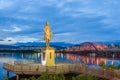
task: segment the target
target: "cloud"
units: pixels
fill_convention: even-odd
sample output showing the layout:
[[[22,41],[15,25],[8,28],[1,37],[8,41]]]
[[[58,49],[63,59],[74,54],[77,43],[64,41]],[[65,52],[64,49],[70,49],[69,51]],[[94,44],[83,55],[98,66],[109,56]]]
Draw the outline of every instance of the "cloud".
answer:
[[[1,44],[9,45],[14,44],[18,42],[24,42],[22,43],[31,42],[41,41],[38,39],[33,37],[23,36],[17,36],[13,37],[7,37],[3,39],[5,40],[0,41],[0,45]]]
[[[17,43],[12,41],[11,42],[9,41],[0,41],[0,45],[11,45]]]
[[[15,38],[17,42],[35,42],[40,40],[32,37],[23,36],[19,36]]]
[[[15,44],[17,42],[14,38],[10,37],[8,37],[6,38],[1,41],[0,40],[0,44],[4,45],[8,45]]]
[[[12,29],[3,29],[3,31],[8,32],[17,32],[22,31],[22,29],[14,25],[13,25]]]
[[[5,41],[2,39],[0,39],[0,41]]]
[[[24,36],[18,36],[14,37],[8,37],[3,40],[5,41],[9,41],[10,40],[14,42],[31,42],[38,41],[38,39],[32,37]]]
[[[90,18],[95,17],[103,16],[106,17],[102,20],[101,21],[102,23],[112,25],[120,25],[119,22],[120,17],[119,16],[120,11],[119,8],[120,6],[119,5],[120,1],[116,0],[110,0],[112,1],[108,0],[99,0],[101,1],[97,0],[92,0],[94,1],[89,0],[85,1],[87,0],[75,0],[77,1],[66,2],[68,1],[63,1],[64,4],[61,6],[60,7],[61,11],[60,9],[61,16],[64,15],[73,17],[77,18],[75,17],[82,17],[82,16]]]
[[[2,9],[9,8],[12,4],[13,3],[9,0],[0,0],[0,9]]]
[[[11,37],[13,39],[9,39],[12,41],[7,40],[5,41],[13,42],[11,41],[17,42],[21,41],[25,42],[30,41],[40,41],[43,36],[43,27],[45,26],[45,22],[48,21],[50,22],[50,26],[52,30],[55,35],[55,38],[53,38],[53,41],[58,41],[73,42],[78,42],[90,40],[91,41],[105,40],[109,40],[113,39],[112,37],[117,40],[120,39],[119,37],[115,37],[115,36],[120,34],[118,31],[119,31],[120,27],[120,22],[119,24],[120,18],[119,16],[120,12],[119,8],[120,6],[120,1],[116,0],[68,0],[59,0],[61,1],[55,0],[46,0],[42,1],[38,0],[0,0],[0,14],[1,12],[0,19],[0,28],[1,33],[0,35],[0,39],[6,39]]]
[[[73,34],[70,32],[66,32],[64,33],[57,33],[54,35],[59,36],[67,36]]]

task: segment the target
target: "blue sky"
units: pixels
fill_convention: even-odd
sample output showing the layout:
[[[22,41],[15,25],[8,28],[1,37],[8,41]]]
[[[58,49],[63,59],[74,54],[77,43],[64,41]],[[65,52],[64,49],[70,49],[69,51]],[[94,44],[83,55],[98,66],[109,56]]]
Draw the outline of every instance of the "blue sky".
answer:
[[[42,41],[43,33],[43,28],[47,20],[49,23],[51,28],[53,33],[54,33],[54,38],[51,40],[57,42],[62,42],[79,43],[87,41],[107,41],[120,40],[120,36],[119,38],[120,32],[120,5],[120,0],[0,0],[0,44],[13,44],[17,42],[25,42]]]

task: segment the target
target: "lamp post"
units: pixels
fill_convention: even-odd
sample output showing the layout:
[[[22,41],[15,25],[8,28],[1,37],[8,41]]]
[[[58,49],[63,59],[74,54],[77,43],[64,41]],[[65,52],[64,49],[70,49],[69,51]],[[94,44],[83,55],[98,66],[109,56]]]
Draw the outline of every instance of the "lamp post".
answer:
[[[103,71],[104,69],[104,80],[105,80],[105,71],[106,69],[104,67]]]

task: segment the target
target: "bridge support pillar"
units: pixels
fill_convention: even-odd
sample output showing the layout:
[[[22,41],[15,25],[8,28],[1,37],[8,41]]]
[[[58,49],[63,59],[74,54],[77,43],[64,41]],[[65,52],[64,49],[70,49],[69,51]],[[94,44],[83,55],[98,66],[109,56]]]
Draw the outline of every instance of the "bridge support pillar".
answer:
[[[7,71],[7,80],[9,80],[9,71]]]
[[[19,80],[19,75],[16,75],[16,80]]]
[[[111,78],[113,79],[109,79],[112,80],[119,80],[116,78]]]

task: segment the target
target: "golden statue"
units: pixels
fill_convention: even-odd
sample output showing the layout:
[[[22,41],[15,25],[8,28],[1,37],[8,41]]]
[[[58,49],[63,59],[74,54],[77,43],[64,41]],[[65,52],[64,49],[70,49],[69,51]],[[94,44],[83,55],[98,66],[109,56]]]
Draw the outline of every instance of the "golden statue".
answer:
[[[46,26],[44,28],[44,38],[43,38],[46,42],[46,46],[48,49],[50,41],[53,36],[53,34],[52,33],[48,22],[46,22]]]

